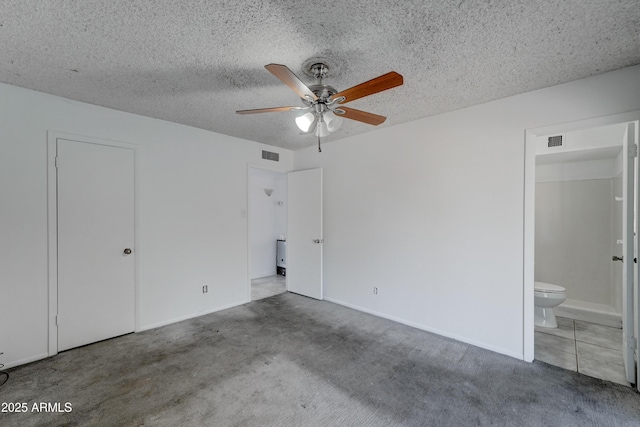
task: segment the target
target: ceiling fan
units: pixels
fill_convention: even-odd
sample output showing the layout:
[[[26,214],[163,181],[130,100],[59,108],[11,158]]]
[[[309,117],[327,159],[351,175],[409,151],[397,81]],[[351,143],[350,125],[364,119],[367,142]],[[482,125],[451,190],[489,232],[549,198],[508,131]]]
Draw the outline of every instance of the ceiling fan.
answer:
[[[307,111],[295,119],[297,125],[303,133],[314,134],[318,137],[318,148],[320,152],[320,138],[338,129],[342,122],[342,117],[373,125],[379,125],[385,121],[386,117],[348,107],[341,105],[360,98],[399,86],[403,84],[403,77],[395,71],[390,72],[373,79],[339,92],[331,86],[324,84],[323,80],[330,68],[324,63],[316,63],[310,66],[310,70],[316,80],[315,84],[307,86],[285,65],[275,64],[269,64],[264,67],[293,90],[302,100],[303,106],[292,106],[242,110],[235,111],[239,114],[251,114],[271,112],[296,111]]]

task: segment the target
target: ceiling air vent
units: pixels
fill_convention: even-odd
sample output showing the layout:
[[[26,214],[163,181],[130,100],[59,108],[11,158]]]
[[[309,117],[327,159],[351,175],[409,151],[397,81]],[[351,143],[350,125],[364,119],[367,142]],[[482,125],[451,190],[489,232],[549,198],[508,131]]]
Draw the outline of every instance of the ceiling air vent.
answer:
[[[264,159],[274,161],[279,161],[279,153],[271,152],[263,150],[262,151],[262,159]]]
[[[559,147],[563,146],[563,139],[562,135],[557,135],[559,136],[554,136],[548,137],[548,148],[555,147]]]

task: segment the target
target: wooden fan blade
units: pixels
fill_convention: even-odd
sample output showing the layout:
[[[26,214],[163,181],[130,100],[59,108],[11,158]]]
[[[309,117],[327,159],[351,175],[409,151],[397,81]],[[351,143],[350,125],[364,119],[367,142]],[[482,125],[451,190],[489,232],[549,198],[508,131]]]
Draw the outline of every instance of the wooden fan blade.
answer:
[[[288,86],[302,98],[310,97],[313,100],[317,100],[318,98],[290,69],[284,65],[276,64],[269,64],[264,67]]]
[[[274,107],[270,108],[253,109],[245,110],[237,110],[236,113],[239,114],[252,114],[272,112],[294,111],[295,110],[305,109],[305,107]]]
[[[334,100],[340,97],[345,97],[345,100],[340,102],[340,104],[346,103],[370,95],[399,86],[403,84],[403,76],[394,71],[388,73],[363,83],[337,93],[331,97]]]
[[[340,110],[344,111],[344,114],[337,114],[338,116],[358,121],[376,126],[382,123],[386,120],[386,117],[351,108],[342,106],[339,106],[336,111]]]

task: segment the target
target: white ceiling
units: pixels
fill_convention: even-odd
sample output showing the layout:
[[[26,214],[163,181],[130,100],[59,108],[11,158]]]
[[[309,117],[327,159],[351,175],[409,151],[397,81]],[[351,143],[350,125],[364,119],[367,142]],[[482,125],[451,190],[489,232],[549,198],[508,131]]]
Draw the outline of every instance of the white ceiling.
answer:
[[[304,2],[298,0],[210,1],[180,0],[3,0],[0,4],[0,81],[89,103],[179,123],[286,148],[295,149],[315,144],[314,137],[300,135],[295,125],[293,112],[238,116],[234,110],[300,104],[299,97],[262,67],[269,63],[283,63],[307,83],[311,83],[302,66],[315,59],[323,59],[331,69],[325,82],[341,90],[394,70],[405,76],[404,86],[354,101],[349,106],[389,117],[382,128],[640,63],[640,8],[637,0],[606,0],[402,1],[365,0]],[[349,120],[326,140],[330,141],[372,130],[372,126]]]

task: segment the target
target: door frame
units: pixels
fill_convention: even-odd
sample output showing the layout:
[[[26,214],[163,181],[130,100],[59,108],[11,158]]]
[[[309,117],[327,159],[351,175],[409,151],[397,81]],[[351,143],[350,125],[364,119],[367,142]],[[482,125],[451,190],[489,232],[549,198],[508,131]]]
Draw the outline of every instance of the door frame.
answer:
[[[576,131],[615,124],[640,120],[640,110],[628,112],[605,116],[585,119],[539,127],[525,130],[524,171],[524,195],[523,266],[523,359],[531,363],[534,359],[534,279],[535,247],[535,176],[536,136]]]
[[[250,220],[252,212],[250,192],[251,174],[251,169],[256,169],[283,174],[286,179],[287,173],[291,171],[285,167],[279,167],[279,165],[268,165],[249,162],[246,169],[246,213],[247,247],[247,287],[246,302],[251,302],[251,281],[252,283],[251,275],[251,243]]]
[[[57,213],[57,173],[56,169],[57,139],[64,139],[84,143],[102,145],[120,148],[132,149],[134,154],[134,248],[139,249],[138,240],[138,173],[138,145],[124,142],[109,140],[101,138],[48,130],[47,135],[47,224],[48,246],[47,250],[48,264],[48,356],[52,356],[58,354],[58,329],[56,323],[58,295],[58,255],[57,226],[58,222]],[[140,331],[139,307],[140,297],[139,299],[138,257],[134,258],[134,304],[135,332]]]

